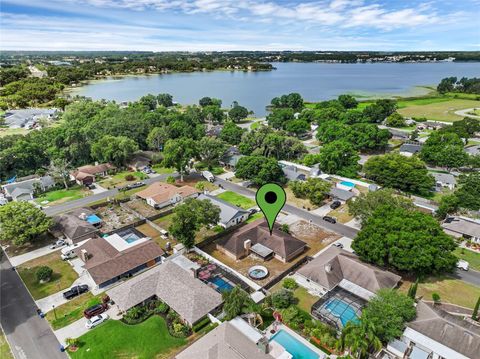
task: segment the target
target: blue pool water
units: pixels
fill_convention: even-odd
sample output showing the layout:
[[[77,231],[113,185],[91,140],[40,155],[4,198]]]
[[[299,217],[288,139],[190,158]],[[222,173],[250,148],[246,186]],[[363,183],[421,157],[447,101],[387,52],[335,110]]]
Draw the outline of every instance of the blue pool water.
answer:
[[[140,238],[137,234],[133,233],[130,233],[124,237],[122,237],[128,244],[132,243],[136,241]]]
[[[339,299],[330,299],[324,306],[327,310],[331,312],[334,316],[339,318],[344,327],[349,321],[357,322],[358,318],[354,309],[347,303]]]
[[[293,359],[318,359],[319,355],[312,350],[297,339],[284,330],[279,330],[269,341],[274,341],[281,345],[287,351],[293,356]]]
[[[221,292],[233,290],[233,286],[222,278],[220,277],[212,277],[214,278],[209,278],[208,281],[216,285],[217,286],[217,290]]]
[[[346,181],[342,181],[341,183],[340,181],[340,184],[348,187],[354,188],[355,186],[355,184],[351,182]]]

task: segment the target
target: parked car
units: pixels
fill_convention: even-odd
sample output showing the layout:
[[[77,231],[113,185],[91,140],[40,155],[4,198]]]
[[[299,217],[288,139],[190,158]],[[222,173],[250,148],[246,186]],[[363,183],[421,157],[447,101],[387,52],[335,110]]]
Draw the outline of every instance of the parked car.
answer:
[[[104,314],[97,315],[86,321],[85,327],[88,329],[91,329],[95,327],[109,319],[109,317],[108,315],[104,313]]]
[[[142,169],[142,171],[143,173],[148,174],[152,173],[152,169],[150,167],[146,166]]]
[[[469,262],[468,262],[464,260],[459,260],[457,263],[457,268],[461,269],[465,271],[468,271],[469,267]]]
[[[91,190],[92,190],[96,188],[96,185],[92,183],[93,184],[87,185],[87,188]]]
[[[331,209],[336,209],[340,207],[341,206],[341,202],[337,200],[336,200],[332,202],[330,206]]]
[[[84,310],[84,317],[86,317],[88,319],[103,313],[108,309],[108,306],[105,304],[98,304]]]
[[[65,240],[61,239],[58,240],[51,245],[50,246],[49,248],[51,249],[55,249],[63,246],[67,244],[66,243]]]
[[[344,245],[341,243],[334,243],[333,246],[340,248],[344,248]]]
[[[145,186],[145,183],[143,182],[135,182],[135,183],[127,185],[126,188],[129,189],[139,188],[140,187]]]
[[[337,222],[335,218],[330,216],[325,216],[324,215],[323,220],[331,223],[334,224]]]
[[[72,287],[67,291],[63,293],[63,297],[68,300],[73,298],[88,291],[89,289],[88,285],[79,285]]]

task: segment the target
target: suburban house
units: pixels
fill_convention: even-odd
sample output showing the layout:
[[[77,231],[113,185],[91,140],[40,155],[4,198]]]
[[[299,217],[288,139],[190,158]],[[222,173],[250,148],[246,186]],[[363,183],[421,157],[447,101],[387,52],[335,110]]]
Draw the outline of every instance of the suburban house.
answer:
[[[220,134],[223,128],[223,125],[219,125],[207,124],[205,132],[206,135],[210,137],[218,137]]]
[[[415,142],[407,142],[403,144],[402,144],[399,149],[399,154],[404,155],[402,156],[410,157],[416,154],[421,151],[422,147],[423,146],[419,143]]]
[[[456,186],[457,182],[456,178],[452,174],[446,173],[441,173],[433,172],[430,174],[434,177],[435,181],[435,191],[439,191],[443,188],[447,188],[451,190],[453,190]]]
[[[303,173],[299,172],[298,173],[297,167],[293,166],[285,166],[281,168],[286,178],[290,181],[296,181],[296,180],[300,181],[304,181],[307,179],[307,175]]]
[[[480,145],[472,145],[474,146],[465,147],[465,152],[470,155],[474,156],[475,155],[480,155]]]
[[[448,126],[449,125],[441,122],[429,121],[424,121],[426,122],[421,122],[417,124],[416,129],[420,131],[425,130],[438,130],[443,128],[444,127]]]
[[[141,191],[136,193],[136,196],[146,200],[147,204],[153,207],[158,208],[163,208],[167,206],[176,204],[188,198],[195,198],[199,195],[199,191],[192,187],[187,185],[180,187],[173,185],[165,183],[159,182],[155,182],[149,186],[145,189]]]
[[[142,234],[131,228],[122,232],[118,232],[103,238],[97,237],[90,239],[76,249],[75,252],[84,263],[83,267],[87,270],[90,275],[99,288],[109,285],[123,278],[127,278],[140,271],[156,265],[165,253],[151,238],[145,237],[142,238]]]
[[[23,181],[6,184],[1,186],[2,191],[7,199],[15,201],[28,201],[34,199],[34,195],[36,190],[43,192],[54,186],[55,184],[53,177],[49,176],[45,176],[28,179]]]
[[[92,211],[87,208],[79,208],[70,212],[58,215],[53,217],[54,225],[51,231],[57,237],[64,237],[71,245],[93,237],[97,234],[102,223],[101,219]]]
[[[345,202],[354,197],[355,197],[355,195],[351,190],[347,190],[335,187],[331,188],[331,189],[328,194],[332,200],[338,200],[342,202]]]
[[[279,229],[278,225],[275,225],[271,236],[267,223],[264,219],[259,219],[240,228],[236,231],[220,239],[216,244],[216,248],[230,257],[237,260],[252,255],[264,260],[268,260],[273,257],[285,263],[290,261],[305,251],[307,247],[306,243]]]
[[[220,209],[220,220],[218,224],[225,228],[228,228],[232,226],[243,222],[247,220],[250,214],[250,212],[242,209],[242,208],[233,205],[214,196],[204,194],[200,194],[197,198],[199,200],[208,200],[214,205],[218,206]]]
[[[332,290],[338,286],[346,290],[367,301],[380,289],[385,288],[395,288],[401,279],[398,275],[383,270],[363,262],[354,254],[331,245],[330,247],[297,271],[296,274],[299,284],[312,289],[323,295]]]
[[[252,327],[242,319],[238,317],[230,321],[226,321],[196,341],[174,357],[176,359],[211,359],[215,358],[222,359],[260,359],[289,358],[288,353],[275,341],[268,342],[262,334]]]
[[[422,301],[419,301],[416,307],[417,314],[416,319],[407,324],[402,336],[399,340],[394,340],[388,344],[387,351],[399,358],[432,359],[467,359],[478,358],[480,354],[480,327],[466,321],[459,317],[446,312]]]
[[[192,326],[213,311],[221,306],[223,302],[221,294],[198,279],[194,270],[189,270],[178,264],[173,260],[166,260],[165,262],[107,291],[108,296],[113,300],[120,311],[124,312],[133,307],[152,299],[158,298],[164,302],[177,313],[188,325]]]
[[[219,162],[222,165],[226,167],[234,170],[240,158],[244,157],[244,156],[240,154],[240,152],[237,147],[233,146],[231,146],[231,147],[227,149],[221,158]]]
[[[44,119],[50,120],[55,118],[57,114],[58,110],[54,108],[50,109],[31,108],[29,109],[9,110],[8,109],[4,115],[5,124],[11,128],[32,128],[39,120]]]
[[[106,163],[100,164],[96,163],[95,165],[89,165],[83,166],[78,168],[70,174],[70,178],[80,185],[90,185],[94,182],[96,177],[103,177],[107,176],[109,172],[114,170],[117,168],[110,163]]]
[[[142,170],[146,167],[147,167],[151,166],[152,162],[153,152],[149,151],[140,151],[136,153],[128,160],[127,166],[128,168],[134,171],[138,171]]]
[[[480,244],[480,222],[468,218],[462,217],[447,217],[441,225],[445,232],[446,233],[453,236],[457,238],[464,238]]]

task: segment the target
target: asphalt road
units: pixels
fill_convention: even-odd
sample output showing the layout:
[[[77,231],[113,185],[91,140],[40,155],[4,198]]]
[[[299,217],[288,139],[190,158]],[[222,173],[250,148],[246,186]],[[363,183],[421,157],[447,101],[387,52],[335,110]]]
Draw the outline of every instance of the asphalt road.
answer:
[[[470,269],[466,271],[459,269],[458,268],[455,272],[454,277],[461,279],[461,280],[474,285],[480,287],[480,272]]]
[[[324,221],[322,218],[307,211],[291,205],[285,204],[282,210],[290,214],[296,215],[306,220],[311,221],[315,224],[328,230],[353,239],[357,235],[358,231],[357,229],[339,223],[333,224],[329,222]],[[237,184],[224,180],[216,178],[215,182],[218,186],[219,183],[224,188],[249,197],[254,197],[255,193],[251,190]]]
[[[36,312],[37,307],[17,273],[11,269],[11,265],[6,256],[0,248],[1,263],[0,268],[1,269],[0,276],[1,280],[0,287],[0,322],[16,359],[35,359],[39,358],[52,359],[66,359],[67,355],[59,350],[60,344],[51,329],[46,320],[39,317]]]
[[[104,192],[99,193],[86,197],[50,207],[47,207],[43,209],[47,215],[52,216],[75,209],[75,208],[87,206],[94,202],[105,199],[109,197],[112,197],[119,193],[118,189],[112,189]],[[165,179],[173,174],[165,174],[150,178],[143,181],[148,185]],[[175,174],[172,175],[175,176]]]

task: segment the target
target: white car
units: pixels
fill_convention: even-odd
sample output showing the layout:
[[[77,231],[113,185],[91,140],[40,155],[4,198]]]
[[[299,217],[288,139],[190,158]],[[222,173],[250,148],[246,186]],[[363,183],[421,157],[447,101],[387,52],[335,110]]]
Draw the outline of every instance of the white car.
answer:
[[[103,313],[102,314],[95,316],[86,321],[85,327],[88,329],[91,329],[95,327],[109,319],[109,317],[107,314]]]
[[[49,247],[51,249],[55,249],[63,246],[67,244],[66,243],[65,240],[61,239],[59,240],[58,240]]]
[[[459,260],[457,263],[457,268],[461,269],[465,271],[468,271],[469,267],[469,262],[468,262],[464,260]]]

